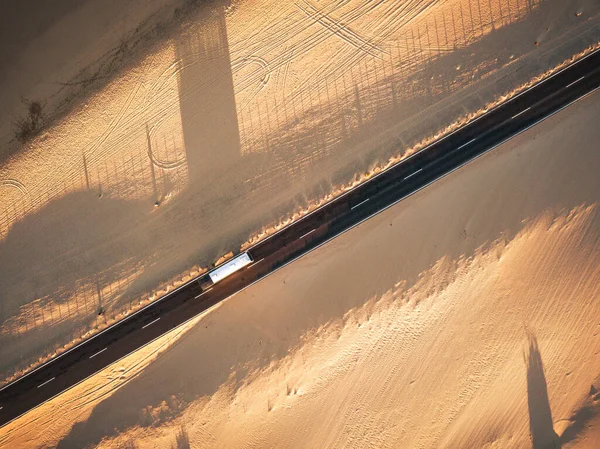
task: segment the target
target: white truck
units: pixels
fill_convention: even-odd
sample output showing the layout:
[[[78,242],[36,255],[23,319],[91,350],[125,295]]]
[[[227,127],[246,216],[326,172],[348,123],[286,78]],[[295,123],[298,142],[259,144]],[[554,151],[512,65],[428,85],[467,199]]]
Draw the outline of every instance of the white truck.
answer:
[[[253,262],[252,256],[247,252],[243,252],[220,265],[209,272],[208,275],[203,276],[201,283],[202,290],[204,291],[225,278],[249,265]]]

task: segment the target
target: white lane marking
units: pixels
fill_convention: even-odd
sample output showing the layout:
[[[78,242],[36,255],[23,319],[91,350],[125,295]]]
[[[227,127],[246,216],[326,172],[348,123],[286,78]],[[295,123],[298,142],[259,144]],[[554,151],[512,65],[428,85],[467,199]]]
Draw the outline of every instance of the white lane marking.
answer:
[[[200,297],[214,288],[214,287],[211,286],[211,287],[204,291],[200,294],[196,296],[195,295],[195,299],[196,299]]]
[[[160,317],[147,324],[142,327],[142,329],[143,329],[155,323],[160,320]]]
[[[180,290],[186,288],[191,284],[198,281],[204,274],[203,274],[183,284],[174,290],[155,300],[121,320],[114,323],[105,329],[92,336],[88,339],[78,344],[77,345],[45,363],[41,365],[24,375],[16,379],[0,388],[0,392],[17,383],[48,365],[55,362],[65,356],[69,353],[89,343],[103,334],[129,320],[149,308],[152,307],[170,297]]]
[[[431,147],[440,143],[453,135],[483,118],[498,109],[506,106],[527,92],[538,87],[567,70],[572,68],[586,59],[600,52],[600,49],[597,49],[570,64],[549,76],[535,83],[531,86],[504,102],[492,107],[487,111],[472,120],[465,125],[458,128],[443,136],[439,139],[425,146],[425,147],[399,162],[390,166],[374,175],[366,181],[357,185],[341,194],[330,201],[323,204],[298,220],[287,225],[272,234],[250,246],[246,251],[251,252],[253,248],[265,242],[303,220],[329,205],[333,200],[337,200],[349,194],[353,191],[390,170],[397,168],[400,164],[404,164],[422,152],[427,150]],[[431,106],[422,111],[424,113],[434,106]]]
[[[55,377],[54,377],[50,379],[37,386],[37,388],[39,388],[47,384],[55,379]]]
[[[107,348],[105,348],[101,350],[94,354],[89,357],[90,360],[92,358],[107,350]]]
[[[476,140],[476,138],[473,139],[466,143],[458,147],[457,149],[460,149],[468,145]]]
[[[4,408],[0,406],[0,410],[2,410]]]
[[[535,88],[564,72],[565,71],[570,69],[586,59],[594,55],[600,51],[600,49],[596,49],[578,60],[571,63],[548,77],[541,80],[518,94],[507,101],[507,103],[513,101],[517,98]]]
[[[301,239],[307,236],[315,231],[316,231],[316,229],[312,229],[312,230],[304,234],[300,237],[298,238]]]
[[[532,108],[530,107],[527,108],[516,114],[511,117],[511,120],[517,117],[530,110]]]
[[[356,208],[360,206],[368,201],[369,201],[370,198],[367,198],[367,199],[352,207],[351,206],[351,210]]]
[[[258,264],[259,263],[265,259],[263,258],[261,258],[261,259],[255,262],[254,261],[254,265]]]
[[[584,76],[583,76],[578,79],[572,82],[565,87],[565,89],[568,88],[573,85],[577,83],[586,77]]]
[[[415,175],[423,170],[422,168],[418,170],[407,176],[402,179],[405,180]]]

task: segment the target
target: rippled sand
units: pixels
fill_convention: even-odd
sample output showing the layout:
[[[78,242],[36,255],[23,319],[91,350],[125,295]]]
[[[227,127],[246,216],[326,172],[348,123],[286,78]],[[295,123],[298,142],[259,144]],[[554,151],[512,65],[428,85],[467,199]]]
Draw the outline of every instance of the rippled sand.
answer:
[[[597,93],[574,105],[225,302],[217,310],[113,366],[2,429],[1,447],[168,447],[343,447],[504,448],[541,447],[551,441],[563,447],[595,448],[598,443],[600,324],[600,191],[597,117],[600,109]]]

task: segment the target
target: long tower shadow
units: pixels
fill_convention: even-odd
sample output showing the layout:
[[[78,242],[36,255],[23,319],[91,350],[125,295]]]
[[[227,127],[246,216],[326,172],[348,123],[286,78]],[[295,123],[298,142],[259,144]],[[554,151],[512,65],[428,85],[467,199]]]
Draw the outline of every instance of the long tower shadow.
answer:
[[[205,179],[209,175],[220,175],[226,167],[236,162],[240,156],[240,140],[230,56],[225,17],[225,12],[230,0],[210,0],[199,10],[197,22],[176,41],[176,52],[179,63],[178,83],[181,118],[190,183],[195,184]]]
[[[554,430],[552,417],[543,365],[536,337],[531,334],[528,336],[529,342],[529,351],[526,356],[527,376],[528,407],[529,411],[529,426],[533,449],[560,449],[561,445],[560,440]]]

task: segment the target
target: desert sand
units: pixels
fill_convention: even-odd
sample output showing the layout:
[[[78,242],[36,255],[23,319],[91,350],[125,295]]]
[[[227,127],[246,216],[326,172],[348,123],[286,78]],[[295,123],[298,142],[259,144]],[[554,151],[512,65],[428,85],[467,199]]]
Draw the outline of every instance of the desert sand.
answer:
[[[600,371],[600,186],[597,118],[600,113],[599,94],[593,94],[561,112],[227,300],[222,306],[118,363],[2,429],[1,447],[119,448],[202,447],[510,448],[541,447],[553,442],[557,447],[596,448],[600,439]]]
[[[600,41],[600,10],[596,1],[522,0],[479,2],[472,0],[297,2],[253,1],[213,2],[209,8],[184,2],[125,3],[90,0],[78,6],[67,4],[49,14],[40,6],[33,27],[16,32],[11,18],[5,33],[15,44],[2,47],[8,64],[1,70],[3,115],[0,132],[0,377],[7,381],[201,272],[222,255],[259,239],[392,160],[401,160],[418,144],[448,130]],[[21,98],[40,101],[47,126],[23,145],[16,140],[14,122],[26,114]]]

